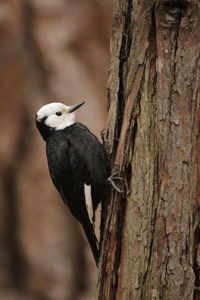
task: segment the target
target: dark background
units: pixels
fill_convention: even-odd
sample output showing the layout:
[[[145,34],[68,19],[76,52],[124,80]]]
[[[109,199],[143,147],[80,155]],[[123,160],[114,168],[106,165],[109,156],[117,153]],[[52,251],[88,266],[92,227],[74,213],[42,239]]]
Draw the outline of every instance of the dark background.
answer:
[[[0,2],[0,130],[1,134],[0,145],[0,293],[0,299],[7,300],[25,299],[58,300],[90,300],[94,299],[97,271],[89,248],[78,222],[74,221],[58,195],[50,180],[47,167],[44,143],[35,127],[35,113],[43,105],[49,102],[56,101],[64,102],[69,105],[86,101],[85,105],[80,109],[77,115],[78,121],[84,122],[98,137],[101,129],[106,127],[106,89],[107,71],[109,67],[109,42],[111,31],[111,19],[112,9],[111,0],[80,0],[76,1],[64,0],[29,0],[25,1],[5,0]]]

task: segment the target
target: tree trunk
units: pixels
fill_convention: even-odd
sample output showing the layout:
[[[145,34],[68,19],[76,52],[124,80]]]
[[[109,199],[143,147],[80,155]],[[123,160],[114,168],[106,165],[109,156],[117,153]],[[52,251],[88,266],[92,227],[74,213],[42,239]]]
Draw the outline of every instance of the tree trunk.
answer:
[[[100,266],[98,300],[169,299],[199,299],[198,285],[200,285],[198,252],[200,240],[200,230],[198,226],[198,205],[200,193],[200,142],[199,133],[200,111],[199,83],[200,63],[200,2],[196,0],[184,1],[146,1],[114,0],[113,29],[111,44],[111,64],[109,82],[109,101],[108,142],[114,171],[118,171],[124,182],[123,194],[112,189],[109,204],[103,209],[104,227]]]

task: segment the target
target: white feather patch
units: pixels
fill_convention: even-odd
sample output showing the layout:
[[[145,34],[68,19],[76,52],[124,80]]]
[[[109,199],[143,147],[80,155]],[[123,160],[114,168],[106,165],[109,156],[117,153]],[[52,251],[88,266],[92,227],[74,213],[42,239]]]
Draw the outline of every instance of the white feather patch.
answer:
[[[93,207],[91,193],[91,186],[89,185],[84,184],[84,190],[85,196],[86,206],[88,213],[88,214],[91,224],[93,223]]]

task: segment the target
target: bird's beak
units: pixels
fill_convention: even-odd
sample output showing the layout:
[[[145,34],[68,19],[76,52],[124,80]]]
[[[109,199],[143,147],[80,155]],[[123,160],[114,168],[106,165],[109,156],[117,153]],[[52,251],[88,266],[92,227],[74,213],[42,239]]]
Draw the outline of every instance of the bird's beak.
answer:
[[[84,101],[79,104],[75,104],[77,105],[70,106],[69,111],[69,113],[73,112],[83,105],[85,102],[86,101]]]

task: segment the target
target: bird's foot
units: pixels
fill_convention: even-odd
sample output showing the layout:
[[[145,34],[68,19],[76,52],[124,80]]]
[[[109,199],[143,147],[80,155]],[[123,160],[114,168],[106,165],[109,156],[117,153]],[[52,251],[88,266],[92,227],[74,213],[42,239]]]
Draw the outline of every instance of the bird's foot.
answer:
[[[106,129],[102,129],[100,133],[101,139],[104,146],[107,144],[108,138],[108,129],[104,128]]]
[[[122,188],[118,187],[117,182],[121,183],[119,184],[122,185],[124,180],[123,179],[122,177],[118,176],[117,176],[120,172],[118,171],[112,174],[111,175],[107,180],[109,184],[113,185],[112,186],[117,192],[122,193],[125,191]]]

